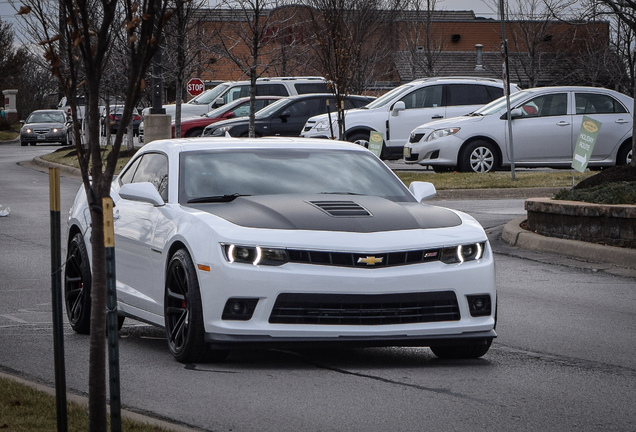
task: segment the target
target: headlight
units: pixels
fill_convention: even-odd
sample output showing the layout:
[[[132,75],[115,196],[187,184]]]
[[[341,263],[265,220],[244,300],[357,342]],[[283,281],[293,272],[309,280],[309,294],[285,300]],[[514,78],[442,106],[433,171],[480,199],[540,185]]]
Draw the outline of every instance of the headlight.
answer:
[[[441,261],[447,264],[451,264],[462,263],[468,261],[478,260],[482,258],[485,250],[485,242],[442,248]]]
[[[32,129],[31,128],[27,128],[23,130],[25,131],[23,132],[28,133],[33,133]]]
[[[60,130],[57,128],[53,128],[52,131],[54,133],[56,133]]]
[[[451,135],[455,134],[461,129],[458,127],[452,127],[454,128],[449,128],[439,129],[434,131],[427,137],[425,141],[427,142],[440,138]]]
[[[329,126],[329,121],[327,120],[319,120],[321,121],[317,121],[313,128],[317,131],[325,131],[330,129]]]
[[[208,135],[217,136],[223,136],[231,130],[231,126],[223,126],[225,127],[220,127],[211,132],[211,135],[208,131]]]
[[[288,256],[286,250],[282,249],[267,248],[258,246],[246,246],[230,244],[224,244],[222,246],[224,250],[226,259],[231,263],[239,263],[257,265],[265,265],[276,266],[284,264],[288,262]]]

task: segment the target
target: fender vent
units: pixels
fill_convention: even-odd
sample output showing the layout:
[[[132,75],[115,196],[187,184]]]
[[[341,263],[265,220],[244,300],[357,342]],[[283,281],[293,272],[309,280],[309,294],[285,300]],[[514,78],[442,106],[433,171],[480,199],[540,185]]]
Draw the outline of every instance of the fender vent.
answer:
[[[352,201],[310,201],[311,204],[333,217],[350,217],[373,216],[370,212],[360,205]]]

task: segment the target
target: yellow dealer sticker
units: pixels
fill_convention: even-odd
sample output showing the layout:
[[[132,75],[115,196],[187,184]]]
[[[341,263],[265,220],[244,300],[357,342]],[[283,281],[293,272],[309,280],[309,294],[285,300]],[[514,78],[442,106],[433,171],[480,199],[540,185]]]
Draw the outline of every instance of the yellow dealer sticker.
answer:
[[[594,121],[587,120],[582,123],[583,128],[589,133],[594,133],[598,132],[599,128]]]

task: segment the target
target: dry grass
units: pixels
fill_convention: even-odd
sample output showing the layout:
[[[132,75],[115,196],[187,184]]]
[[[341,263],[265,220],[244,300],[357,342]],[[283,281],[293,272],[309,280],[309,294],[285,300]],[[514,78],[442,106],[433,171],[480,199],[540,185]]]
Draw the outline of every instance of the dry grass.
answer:
[[[573,170],[564,170],[560,171],[517,172],[513,182],[511,172],[498,172],[481,174],[452,172],[448,173],[439,173],[397,172],[398,177],[407,185],[414,181],[425,181],[433,183],[438,190],[461,189],[484,189],[507,188],[552,187],[568,188],[588,177],[593,176],[594,172],[579,173]]]
[[[0,377],[0,430],[10,432],[45,432],[57,430],[57,416],[55,398],[51,395],[10,379]],[[88,407],[73,403],[68,403],[67,415],[68,431],[88,431]],[[122,418],[122,429],[126,431],[143,432],[165,432],[169,430],[148,424],[136,422]]]

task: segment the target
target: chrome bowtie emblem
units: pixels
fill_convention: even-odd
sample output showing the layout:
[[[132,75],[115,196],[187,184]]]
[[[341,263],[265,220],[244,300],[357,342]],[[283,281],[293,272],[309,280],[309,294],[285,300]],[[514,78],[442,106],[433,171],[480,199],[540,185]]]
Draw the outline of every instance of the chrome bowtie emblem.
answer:
[[[383,262],[383,257],[368,256],[366,257],[362,257],[358,258],[357,263],[357,264],[361,264],[363,263],[369,265],[373,265],[378,264]]]

